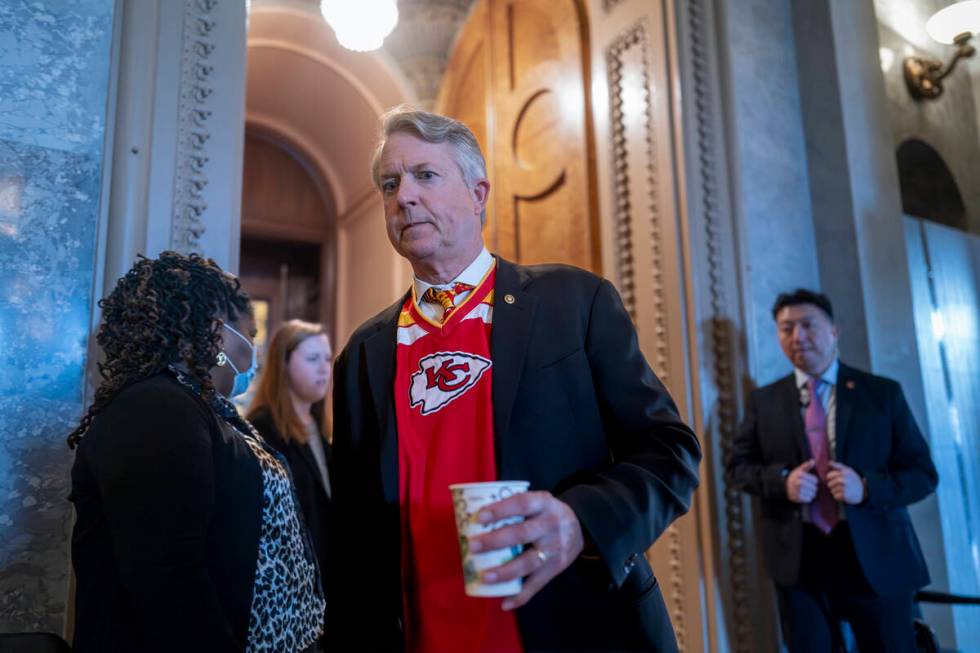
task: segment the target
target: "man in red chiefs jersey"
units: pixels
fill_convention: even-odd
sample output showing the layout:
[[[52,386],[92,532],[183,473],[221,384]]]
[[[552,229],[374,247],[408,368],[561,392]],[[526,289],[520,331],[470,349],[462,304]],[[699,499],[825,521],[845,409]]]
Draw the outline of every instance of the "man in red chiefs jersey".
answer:
[[[357,329],[338,359],[335,370],[333,488],[337,537],[327,617],[337,650],[391,650],[465,652],[676,650],[676,643],[659,588],[643,553],[670,523],[689,508],[701,455],[695,434],[680,420],[674,403],[641,354],[632,322],[610,282],[569,265],[521,266],[491,255],[484,245],[482,231],[490,186],[482,153],[470,129],[453,119],[400,107],[385,115],[371,173],[383,199],[388,237],[397,253],[410,261],[416,278],[404,297]],[[505,599],[466,596],[449,484],[496,480],[527,480],[531,491],[488,506],[478,517],[487,523],[519,515],[524,521],[468,540],[470,552],[522,546],[524,552],[508,563],[483,572],[484,583],[523,578],[523,591]]]

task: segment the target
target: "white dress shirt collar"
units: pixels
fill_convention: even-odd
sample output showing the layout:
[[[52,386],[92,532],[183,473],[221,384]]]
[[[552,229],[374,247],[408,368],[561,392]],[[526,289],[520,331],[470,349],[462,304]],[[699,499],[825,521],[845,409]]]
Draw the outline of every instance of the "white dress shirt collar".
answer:
[[[414,282],[416,302],[420,302],[425,293],[431,286],[441,290],[452,288],[455,283],[459,282],[468,284],[475,287],[480,283],[495,263],[493,257],[485,247],[469,266],[464,269],[456,278],[445,284],[431,284],[420,279],[416,276]]]
[[[839,368],[839,360],[835,358],[828,368],[820,375],[820,379],[830,387],[836,387]],[[803,388],[810,378],[810,375],[803,371],[794,367],[794,371],[797,388]]]

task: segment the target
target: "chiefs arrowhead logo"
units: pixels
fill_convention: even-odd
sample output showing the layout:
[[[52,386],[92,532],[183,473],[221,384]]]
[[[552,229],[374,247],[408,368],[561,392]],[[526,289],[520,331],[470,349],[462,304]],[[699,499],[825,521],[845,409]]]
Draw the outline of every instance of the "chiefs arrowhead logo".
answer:
[[[477,383],[482,376],[492,365],[491,361],[476,355],[459,352],[440,352],[422,358],[419,362],[419,371],[412,375],[410,387],[410,407],[421,406],[421,415],[427,415],[436,412],[464,394]]]

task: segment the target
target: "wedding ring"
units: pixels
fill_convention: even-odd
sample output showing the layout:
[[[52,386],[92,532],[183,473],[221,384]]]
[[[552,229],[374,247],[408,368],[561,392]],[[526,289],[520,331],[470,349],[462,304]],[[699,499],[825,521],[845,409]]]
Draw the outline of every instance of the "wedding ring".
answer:
[[[535,547],[535,552],[537,557],[542,564],[546,563],[548,557],[546,553],[539,548]]]

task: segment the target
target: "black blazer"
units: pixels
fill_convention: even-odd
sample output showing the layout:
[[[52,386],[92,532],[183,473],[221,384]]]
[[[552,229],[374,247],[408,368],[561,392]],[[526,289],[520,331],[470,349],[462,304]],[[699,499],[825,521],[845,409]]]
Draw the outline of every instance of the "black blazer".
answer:
[[[548,490],[572,507],[600,556],[598,560],[578,559],[516,614],[526,650],[676,650],[676,644],[663,599],[643,553],[670,523],[689,509],[701,454],[695,434],[680,420],[673,402],[642,356],[633,325],[611,283],[584,271],[566,266],[518,266],[498,258],[491,343],[494,434],[497,468],[501,478],[530,480],[531,490]],[[337,538],[333,566],[337,631],[333,633],[337,649],[397,650],[403,647],[398,458],[395,409],[392,394],[395,370],[396,323],[404,298],[358,328],[338,359],[335,372],[335,416],[333,485]]]
[[[879,595],[894,595],[913,591],[929,583],[929,574],[906,507],[933,493],[939,479],[926,443],[912,416],[899,383],[840,364],[836,389],[836,428],[835,459],[855,469],[867,482],[867,500],[859,505],[845,505],[845,512],[858,560],[870,585]],[[756,390],[750,394],[746,415],[736,434],[727,468],[730,483],[760,498],[762,542],[770,572],[777,585],[790,586],[796,582],[800,574],[803,532],[800,505],[789,501],[786,493],[783,469],[792,469],[811,457],[804,427],[799,394],[793,373],[776,382]]]
[[[322,480],[312,452],[309,446],[290,441],[286,442],[277,428],[271,414],[267,409],[261,408],[256,411],[249,421],[269,444],[282,453],[288,462],[292,478],[300,504],[305,524],[310,533],[325,585],[325,571],[328,559],[331,516],[331,504],[329,496]],[[330,457],[330,444],[324,440],[324,449],[329,463]]]
[[[167,374],[160,374],[124,389],[95,419],[78,448],[72,471],[71,497],[77,516],[72,538],[72,561],[76,575],[76,621],[73,648],[81,653],[127,651],[243,651],[246,643],[261,526],[263,483],[260,467],[245,443],[200,399]]]

